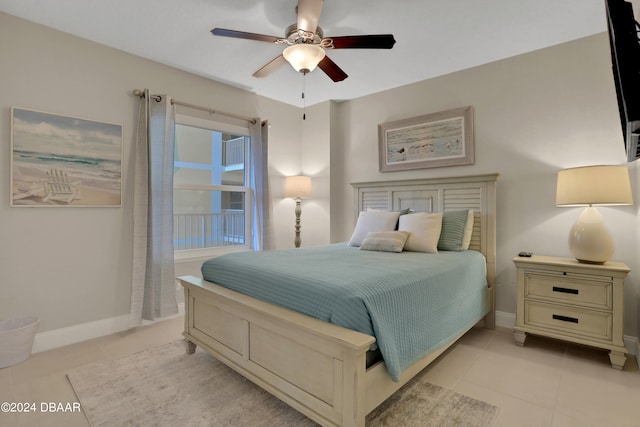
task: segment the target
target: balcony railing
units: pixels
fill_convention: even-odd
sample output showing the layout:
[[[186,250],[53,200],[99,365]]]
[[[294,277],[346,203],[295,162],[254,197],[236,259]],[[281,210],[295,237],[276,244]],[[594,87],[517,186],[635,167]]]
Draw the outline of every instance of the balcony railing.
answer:
[[[226,246],[241,245],[246,244],[245,239],[245,215],[243,210],[225,210],[220,213],[174,213],[174,251],[202,249]]]

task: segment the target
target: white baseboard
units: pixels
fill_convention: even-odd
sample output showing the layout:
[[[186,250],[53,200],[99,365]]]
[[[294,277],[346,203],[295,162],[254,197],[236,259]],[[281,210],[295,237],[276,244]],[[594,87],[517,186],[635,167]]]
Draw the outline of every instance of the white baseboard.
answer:
[[[37,353],[84,341],[124,331],[129,329],[129,314],[71,326],[63,328],[37,333],[34,338],[32,353]],[[184,315],[184,303],[178,303],[179,310],[178,314],[153,321],[143,320],[142,324],[143,326],[155,323],[159,321],[166,320],[179,316]]]
[[[516,316],[515,313],[510,313],[506,312],[496,311],[496,326],[505,328],[512,329],[515,324],[515,320]],[[640,355],[640,342],[637,337],[629,336],[625,335],[623,338],[625,346],[627,349],[628,354],[635,355]]]
[[[515,320],[516,316],[515,313],[510,313],[506,312],[496,311],[495,314],[496,322],[496,326],[505,328],[512,329],[515,324]]]

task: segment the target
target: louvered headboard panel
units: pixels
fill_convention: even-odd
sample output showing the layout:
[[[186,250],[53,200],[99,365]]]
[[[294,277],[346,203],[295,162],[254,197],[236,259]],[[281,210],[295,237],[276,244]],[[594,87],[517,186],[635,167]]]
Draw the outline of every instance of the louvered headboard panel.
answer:
[[[494,291],[496,268],[496,183],[498,174],[396,181],[383,181],[356,183],[352,184],[356,193],[357,207],[356,215],[361,211],[369,209],[386,210],[399,210],[409,208],[417,212],[434,212],[467,209],[473,210],[475,219],[470,249],[478,251],[484,254],[487,260],[487,278],[495,308]]]
[[[470,249],[477,250],[484,253],[481,236],[481,228],[483,217],[481,214],[483,206],[483,201],[482,188],[474,187],[455,189],[444,189],[444,198],[443,211],[450,211],[464,209],[469,209],[474,211],[474,224],[471,242]]]

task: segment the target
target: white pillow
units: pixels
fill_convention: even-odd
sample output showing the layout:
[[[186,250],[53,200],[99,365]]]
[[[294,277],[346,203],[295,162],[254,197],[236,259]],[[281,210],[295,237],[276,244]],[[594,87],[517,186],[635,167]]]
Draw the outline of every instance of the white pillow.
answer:
[[[359,247],[370,232],[387,231],[394,231],[401,212],[371,211],[362,211],[359,215],[356,225],[348,245]]]
[[[468,250],[470,243],[472,235],[474,223],[474,211],[469,209],[467,221],[465,227],[462,243],[462,250]]]
[[[399,231],[409,231],[410,234],[404,246],[404,250],[409,251],[433,253],[438,253],[437,248],[442,226],[442,212],[434,213],[429,213],[422,212],[399,216]]]

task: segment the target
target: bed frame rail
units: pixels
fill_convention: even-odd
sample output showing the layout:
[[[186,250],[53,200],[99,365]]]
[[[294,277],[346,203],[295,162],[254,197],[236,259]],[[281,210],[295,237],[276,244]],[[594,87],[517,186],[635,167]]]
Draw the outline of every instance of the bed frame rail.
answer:
[[[198,344],[221,361],[280,399],[322,425],[331,426],[363,426],[366,413],[365,388],[365,354],[376,339],[368,335],[353,331],[239,294],[192,276],[178,278],[185,290],[186,315],[184,336],[192,353]]]

